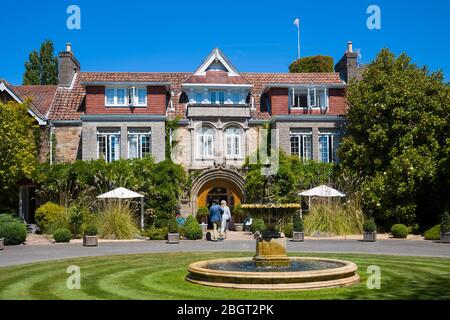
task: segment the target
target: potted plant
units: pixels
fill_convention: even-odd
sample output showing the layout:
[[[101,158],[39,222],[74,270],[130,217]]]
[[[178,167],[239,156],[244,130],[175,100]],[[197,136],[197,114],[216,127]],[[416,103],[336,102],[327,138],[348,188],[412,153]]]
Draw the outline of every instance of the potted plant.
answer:
[[[296,242],[304,242],[304,232],[302,217],[301,219],[300,215],[296,214],[293,218],[293,241]]]
[[[244,210],[242,209],[240,204],[239,204],[235,206],[233,211],[232,216],[234,228],[235,231],[243,231],[244,227],[243,218],[244,220]]]
[[[364,230],[363,237],[363,241],[368,242],[375,242],[376,240],[376,225],[373,219],[369,219],[365,221],[363,225],[363,232]]]
[[[98,246],[98,236],[97,238],[98,231],[97,227],[93,226],[94,225],[90,225],[86,227],[84,231],[83,242],[83,246],[88,247],[94,247]]]
[[[179,228],[178,224],[175,218],[173,218],[169,220],[168,229],[168,239],[167,243],[170,244],[178,244],[180,239]]]
[[[445,243],[450,243],[450,216],[448,212],[447,211],[443,213],[440,229],[440,242]]]
[[[4,250],[4,238],[0,238],[0,250]]]

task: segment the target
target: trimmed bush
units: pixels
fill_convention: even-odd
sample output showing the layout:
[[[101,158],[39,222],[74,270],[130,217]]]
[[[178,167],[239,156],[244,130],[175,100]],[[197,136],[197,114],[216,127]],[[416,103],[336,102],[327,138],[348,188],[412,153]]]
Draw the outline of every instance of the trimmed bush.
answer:
[[[96,236],[98,233],[98,229],[97,227],[93,225],[91,225],[87,226],[84,230],[84,235],[87,236]]]
[[[198,223],[202,223],[203,220],[206,224],[208,221],[208,219],[209,211],[207,207],[202,207],[197,210],[196,220],[197,218]]]
[[[54,231],[53,237],[56,243],[69,243],[72,237],[71,231],[65,228],[61,228]]]
[[[285,237],[290,238],[294,237],[293,236],[293,223],[289,223],[285,224],[285,225],[283,229],[283,232],[285,236]]]
[[[363,226],[363,230],[366,232],[375,232],[376,230],[376,225],[373,219],[367,219],[369,220],[365,220]]]
[[[293,231],[298,232],[302,232],[304,231],[303,222],[301,218],[297,213],[293,218]]]
[[[26,240],[27,232],[25,224],[18,219],[8,214],[0,214],[0,238],[4,238],[4,245],[17,245],[21,244]]]
[[[198,223],[197,219],[194,216],[190,215],[186,218],[185,226],[186,225],[191,223],[195,223],[199,224]]]
[[[440,240],[441,225],[437,225],[427,230],[424,234],[425,240]]]
[[[440,226],[440,230],[442,233],[446,233],[450,232],[450,216],[448,212],[447,211],[443,214]]]
[[[148,240],[163,240],[167,239],[167,235],[168,231],[167,227],[157,228],[154,226],[152,226],[145,231],[145,235],[150,239]]]
[[[38,226],[42,232],[53,233],[56,229],[65,228],[69,228],[68,215],[64,207],[52,202],[48,202],[38,208],[35,213],[35,219]]]
[[[289,65],[289,73],[301,73],[324,72],[334,72],[334,63],[332,57],[328,56],[317,55],[317,56],[304,57],[296,60]]]
[[[189,222],[186,223],[184,232],[187,239],[191,240],[195,240],[202,239],[203,235],[202,229],[200,225],[195,218]]]
[[[407,238],[409,232],[409,228],[402,224],[396,224],[391,227],[391,232],[394,238]]]
[[[257,231],[262,232],[266,230],[266,227],[264,222],[263,219],[259,218],[256,218],[252,220],[252,224],[251,225],[250,230],[252,233],[256,233]]]

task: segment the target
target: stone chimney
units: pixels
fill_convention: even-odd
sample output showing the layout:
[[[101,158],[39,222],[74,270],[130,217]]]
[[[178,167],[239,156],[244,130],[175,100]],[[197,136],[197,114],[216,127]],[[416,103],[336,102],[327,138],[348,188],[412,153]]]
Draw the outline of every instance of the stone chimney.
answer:
[[[58,85],[68,87],[70,86],[73,79],[74,75],[80,71],[80,64],[74,55],[72,51],[72,47],[70,43],[66,43],[66,50],[59,53],[59,64],[58,81]]]
[[[358,65],[357,61],[358,57],[358,53],[353,52],[353,45],[351,40],[347,44],[347,49],[344,55],[335,66],[335,71],[339,73],[342,80],[347,83],[353,78],[359,79],[361,75],[361,70]]]

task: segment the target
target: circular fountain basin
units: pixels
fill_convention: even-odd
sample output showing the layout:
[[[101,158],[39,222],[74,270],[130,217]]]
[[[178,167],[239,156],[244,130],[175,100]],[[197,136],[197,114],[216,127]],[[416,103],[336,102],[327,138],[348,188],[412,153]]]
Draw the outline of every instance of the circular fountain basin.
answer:
[[[288,266],[273,267],[257,267],[252,258],[239,258],[208,260],[192,263],[188,268],[189,273],[185,280],[194,283],[209,286],[226,288],[260,290],[301,290],[327,288],[349,286],[358,282],[359,278],[356,264],[348,261],[333,259],[306,257],[289,257],[290,263]]]

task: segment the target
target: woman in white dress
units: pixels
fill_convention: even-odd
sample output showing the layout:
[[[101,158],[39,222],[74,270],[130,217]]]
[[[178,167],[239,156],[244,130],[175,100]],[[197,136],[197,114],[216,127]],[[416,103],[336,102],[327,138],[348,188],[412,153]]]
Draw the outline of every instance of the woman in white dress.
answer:
[[[222,239],[226,239],[227,235],[227,231],[229,227],[229,225],[231,218],[231,213],[229,208],[225,200],[222,200],[221,202],[221,206],[223,210],[221,225],[221,237]]]

